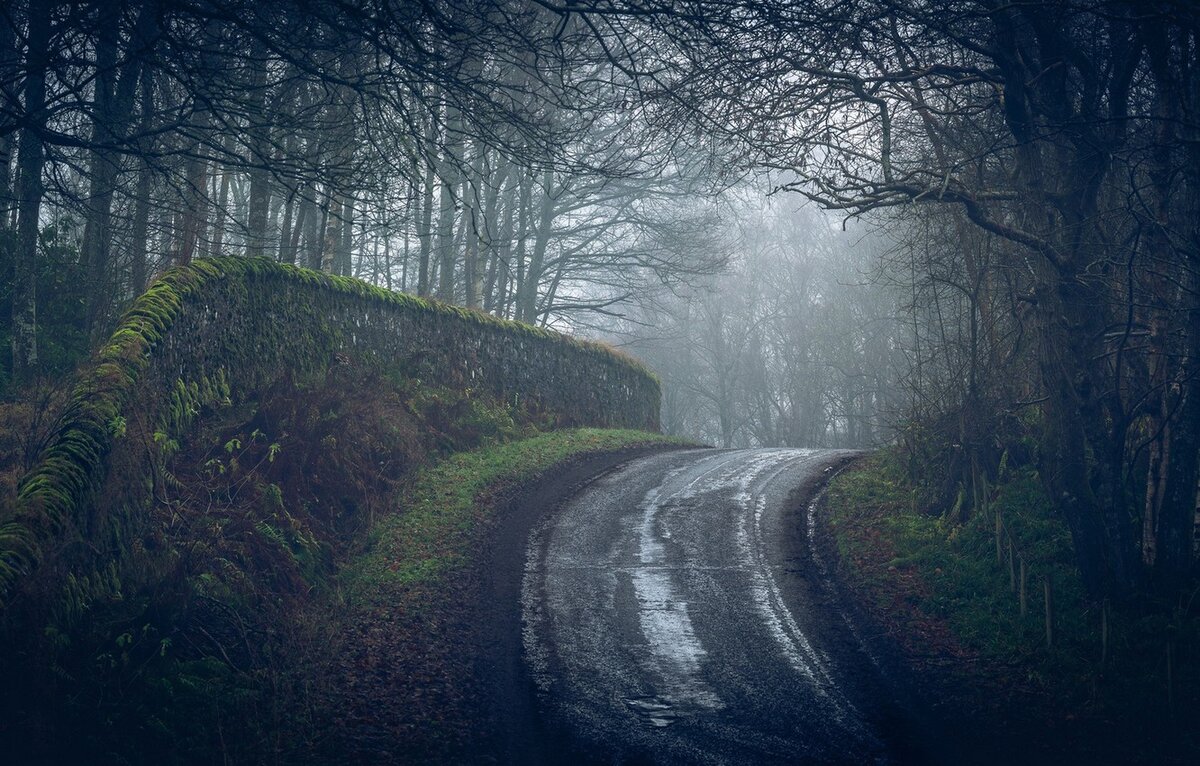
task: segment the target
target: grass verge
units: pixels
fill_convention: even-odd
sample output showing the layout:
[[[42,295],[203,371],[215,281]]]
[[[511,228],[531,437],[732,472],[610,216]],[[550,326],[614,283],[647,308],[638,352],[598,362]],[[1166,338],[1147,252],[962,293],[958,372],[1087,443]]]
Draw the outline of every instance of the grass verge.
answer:
[[[471,564],[473,551],[490,525],[496,523],[494,498],[511,488],[536,479],[562,463],[585,455],[660,445],[687,445],[683,440],[634,430],[575,429],[542,434],[531,438],[452,456],[419,473],[401,501],[402,512],[382,519],[373,530],[368,551],[348,568],[344,581],[350,602],[376,603],[388,599],[396,588],[428,587]]]
[[[1086,599],[1075,569],[1069,534],[1053,513],[1033,469],[1009,472],[995,489],[989,513],[974,513],[964,522],[953,522],[956,509],[924,508],[899,463],[886,450],[864,459],[833,479],[825,496],[823,514],[837,552],[837,574],[851,597],[929,683],[935,706],[951,711],[966,727],[987,721],[1008,732],[1009,746],[1019,754],[1051,759],[1089,754],[1098,762],[1138,762],[1194,756],[1200,743],[1185,711],[1198,709],[1200,684],[1200,619],[1188,605],[1135,604],[1108,613],[1108,642],[1104,648],[1101,606]],[[1029,570],[1025,617],[1006,552],[997,562],[993,512],[1000,511]],[[1046,645],[1044,578],[1052,580],[1054,644]]]

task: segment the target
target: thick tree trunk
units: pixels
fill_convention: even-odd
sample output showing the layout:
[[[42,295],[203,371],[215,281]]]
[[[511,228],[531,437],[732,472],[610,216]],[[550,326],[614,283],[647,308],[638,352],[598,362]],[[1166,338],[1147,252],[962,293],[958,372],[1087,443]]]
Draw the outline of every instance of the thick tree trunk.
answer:
[[[1004,116],[1015,140],[1013,170],[1021,190],[1022,224],[1039,243],[1035,268],[1038,362],[1045,394],[1040,472],[1047,492],[1070,529],[1084,585],[1092,596],[1124,596],[1135,583],[1137,570],[1131,502],[1123,481],[1123,433],[1107,402],[1105,338],[1107,304],[1100,276],[1088,270],[1106,248],[1098,201],[1111,159],[1096,109],[1099,101],[1076,99],[1082,89],[1103,87],[1097,82],[1077,83],[1071,77],[1095,78],[1096,72],[1077,69],[1071,46],[1052,6],[999,6],[991,13],[995,34],[992,53],[1004,76]]]
[[[0,237],[6,236],[15,202],[11,181],[12,150],[14,145],[14,135],[12,131],[5,129],[0,136]],[[19,60],[12,14],[0,14],[0,82],[13,83],[17,81]],[[0,243],[0,247],[10,247],[10,244]],[[7,128],[7,117],[4,124]]]
[[[176,254],[176,262],[181,265],[190,264],[195,256],[206,225],[208,212],[206,188],[208,173],[208,163],[206,157],[200,154],[203,150],[201,144],[197,143],[193,145],[193,155],[187,158],[185,174],[184,205]]]
[[[1184,359],[1175,382],[1181,401],[1169,445],[1172,458],[1168,464],[1159,527],[1156,575],[1162,586],[1173,588],[1184,582],[1193,568],[1195,524],[1197,505],[1197,486],[1200,481],[1200,258],[1194,250],[1187,270],[1189,310],[1186,315]],[[1193,247],[1200,243],[1193,239]]]
[[[11,272],[3,275],[15,285],[15,274],[11,271],[15,267],[16,233],[13,229],[12,218],[17,207],[11,178],[14,141],[14,132],[5,129],[0,137],[0,263]],[[16,44],[16,31],[13,27],[13,18],[11,14],[0,14],[0,81],[8,83],[17,81],[19,61]],[[10,363],[15,355],[10,348]],[[7,318],[11,323],[16,317],[11,316]]]
[[[109,0],[102,5],[96,49],[97,78],[95,85],[89,191],[85,203],[87,212],[82,244],[83,258],[87,265],[89,291],[87,319],[89,332],[96,333],[116,293],[110,268],[112,236],[111,224],[112,206],[121,159],[117,146],[126,137],[132,118],[140,67],[140,55],[133,51],[149,44],[156,25],[155,14],[150,4],[143,6],[128,45],[124,64],[117,70],[119,21],[122,3]]]
[[[37,308],[38,237],[43,186],[41,177],[44,159],[41,131],[45,123],[46,79],[51,18],[55,2],[30,2],[26,76],[23,91],[24,126],[20,132],[18,160],[17,198],[18,202],[17,238],[13,277],[11,327],[12,374],[13,382],[20,386],[32,380],[38,365]]]
[[[1170,593],[1184,583],[1192,566],[1197,484],[1200,468],[1200,330],[1200,275],[1197,271],[1200,225],[1195,219],[1196,204],[1200,199],[1200,149],[1195,146],[1198,131],[1183,117],[1200,107],[1200,83],[1188,83],[1187,66],[1172,55],[1176,49],[1162,25],[1152,24],[1142,32],[1147,36],[1147,51],[1156,86],[1154,105],[1157,135],[1148,162],[1153,218],[1144,237],[1152,264],[1150,356],[1152,390],[1159,400],[1150,417],[1151,443],[1142,541],[1143,563],[1150,568],[1155,585]],[[1175,244],[1167,234],[1186,230],[1187,236]],[[1189,140],[1181,143],[1180,130]]]

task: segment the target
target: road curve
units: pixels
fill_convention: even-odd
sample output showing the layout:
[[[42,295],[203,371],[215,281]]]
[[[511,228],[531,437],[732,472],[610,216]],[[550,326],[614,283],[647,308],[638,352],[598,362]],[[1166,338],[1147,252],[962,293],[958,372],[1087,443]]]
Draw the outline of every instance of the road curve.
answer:
[[[844,667],[845,650],[832,650],[819,639],[832,611],[814,601],[787,541],[805,519],[787,504],[793,490],[814,483],[847,453],[827,450],[763,449],[727,451],[689,450],[660,453],[638,459],[586,486],[533,532],[522,585],[523,653],[537,690],[541,716],[568,734],[572,755],[562,754],[563,763],[586,755],[597,762],[675,764],[888,763],[896,760],[857,669]]]

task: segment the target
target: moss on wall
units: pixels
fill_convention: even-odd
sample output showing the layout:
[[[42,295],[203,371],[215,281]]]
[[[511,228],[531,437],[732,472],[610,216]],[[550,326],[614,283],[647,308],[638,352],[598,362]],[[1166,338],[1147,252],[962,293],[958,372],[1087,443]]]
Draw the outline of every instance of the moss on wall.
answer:
[[[205,407],[241,399],[285,377],[301,380],[325,370],[340,354],[372,358],[442,385],[482,391],[552,415],[559,426],[621,427],[658,430],[659,382],[639,363],[606,347],[471,311],[377,288],[360,281],[274,263],[266,259],[220,258],[203,260],[170,271],[138,299],[80,377],[57,433],[18,489],[17,502],[0,525],[0,605],[9,610],[27,576],[73,542],[85,541],[101,558],[130,550],[152,502],[154,468],[162,458],[126,432],[150,434],[165,451]],[[124,497],[96,502],[113,465],[136,476],[123,476]],[[104,561],[91,561],[89,569],[103,567]]]

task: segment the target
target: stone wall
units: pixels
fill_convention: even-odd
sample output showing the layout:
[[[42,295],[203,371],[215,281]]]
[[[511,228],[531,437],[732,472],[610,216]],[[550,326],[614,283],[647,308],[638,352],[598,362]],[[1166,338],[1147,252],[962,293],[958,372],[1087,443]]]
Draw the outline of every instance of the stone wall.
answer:
[[[216,401],[245,399],[286,375],[301,377],[323,371],[341,355],[374,358],[410,376],[452,387],[470,388],[554,414],[560,425],[658,429],[660,391],[657,379],[634,360],[606,347],[455,307],[379,289],[357,280],[335,277],[259,259],[206,259],[168,273],[135,302],[114,334],[80,376],[61,425],[34,469],[21,481],[15,506],[0,525],[0,605],[7,605],[17,583],[63,546],[64,529],[76,540],[102,536],[100,550],[127,550],[151,501],[153,457],[126,435],[131,430],[167,439],[185,431],[201,408]],[[105,509],[96,508],[100,489],[110,478],[120,483],[123,497],[113,506],[112,491],[105,491]]]

